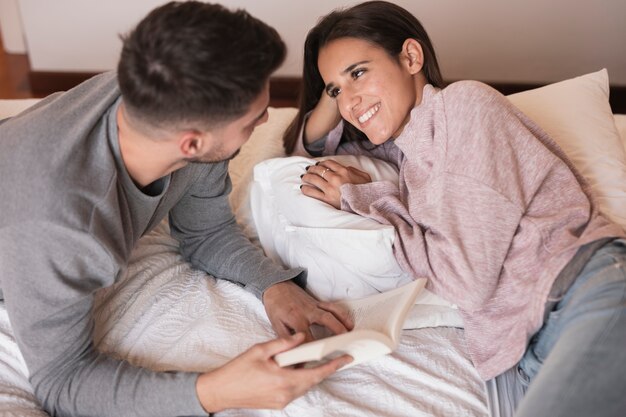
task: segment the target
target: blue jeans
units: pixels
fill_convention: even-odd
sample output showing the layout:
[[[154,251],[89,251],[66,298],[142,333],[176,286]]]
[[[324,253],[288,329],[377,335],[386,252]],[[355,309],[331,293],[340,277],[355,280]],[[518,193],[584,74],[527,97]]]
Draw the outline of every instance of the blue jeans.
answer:
[[[598,249],[548,317],[543,326],[531,340],[525,354],[516,368],[507,388],[523,395],[514,415],[518,417],[597,416],[626,416],[626,240],[616,240]]]

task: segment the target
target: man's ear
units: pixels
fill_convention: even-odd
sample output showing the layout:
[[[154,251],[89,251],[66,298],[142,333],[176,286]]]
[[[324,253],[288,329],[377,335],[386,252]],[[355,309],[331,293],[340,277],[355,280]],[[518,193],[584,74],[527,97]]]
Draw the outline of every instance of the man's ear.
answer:
[[[206,138],[199,132],[194,130],[188,130],[180,133],[178,137],[178,143],[179,149],[184,158],[193,158],[201,154]]]
[[[403,44],[402,50],[400,54],[402,63],[412,76],[420,72],[424,64],[424,59],[423,50],[421,44],[416,40],[412,38],[407,38]]]

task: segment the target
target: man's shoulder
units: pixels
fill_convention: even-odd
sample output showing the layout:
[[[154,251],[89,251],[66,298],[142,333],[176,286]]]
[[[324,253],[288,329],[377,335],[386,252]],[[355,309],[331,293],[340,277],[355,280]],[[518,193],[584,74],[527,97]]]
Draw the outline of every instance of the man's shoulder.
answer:
[[[13,196],[4,208],[3,213],[13,212],[14,222],[23,217],[24,212],[29,212],[34,220],[51,221],[57,218],[68,218],[68,213],[85,212],[85,216],[79,215],[71,221],[90,217],[89,211],[101,200],[116,194],[111,188],[117,174],[115,159],[107,136],[110,131],[110,119],[106,117],[119,95],[112,83],[117,84],[115,74],[110,73],[97,76],[72,90],[49,97],[33,108],[13,118],[2,125],[2,139],[0,143],[0,173],[8,181],[2,185],[3,194]],[[104,85],[109,86],[102,92],[95,91]]]
[[[228,161],[220,161],[212,163],[190,163],[172,173],[168,194],[175,202],[189,194],[217,195],[231,192],[232,186],[232,182],[228,170]]]
[[[228,174],[229,161],[216,161],[218,162],[202,163],[190,163],[174,172],[174,176],[187,182],[194,182],[200,180],[222,178]]]
[[[2,126],[4,131],[13,136],[21,135],[31,138],[43,134],[48,137],[56,132],[68,131],[69,134],[74,134],[84,127],[88,131],[90,127],[98,123],[103,116],[118,99],[120,95],[116,74],[111,72],[95,76],[68,91],[54,93],[44,98],[29,108],[5,122]]]

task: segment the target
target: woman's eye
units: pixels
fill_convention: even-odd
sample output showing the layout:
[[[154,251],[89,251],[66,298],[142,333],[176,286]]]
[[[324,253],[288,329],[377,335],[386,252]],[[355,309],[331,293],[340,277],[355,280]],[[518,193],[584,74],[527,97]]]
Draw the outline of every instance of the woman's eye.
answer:
[[[351,77],[354,79],[356,79],[363,75],[365,71],[364,69],[357,69],[351,72]]]
[[[340,94],[341,90],[342,89],[337,88],[327,89],[327,93],[331,98],[335,98]]]

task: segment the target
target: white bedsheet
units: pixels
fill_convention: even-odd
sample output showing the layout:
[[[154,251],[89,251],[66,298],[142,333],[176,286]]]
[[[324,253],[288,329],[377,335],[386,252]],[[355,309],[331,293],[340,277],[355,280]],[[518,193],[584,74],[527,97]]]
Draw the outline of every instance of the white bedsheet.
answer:
[[[219,366],[254,344],[275,337],[260,301],[235,284],[211,278],[204,273],[193,269],[180,258],[174,240],[169,236],[166,225],[162,224],[141,241],[124,276],[115,286],[99,292],[95,309],[96,326],[95,341],[100,350],[137,365],[157,370],[208,370]],[[488,416],[483,384],[465,354],[462,329],[436,328],[405,331],[399,349],[391,355],[337,373],[281,411],[257,410],[229,410],[217,416],[299,416]],[[3,305],[0,309],[0,416],[47,416],[37,404],[27,380],[27,372],[12,335],[5,310]]]
[[[95,315],[99,324],[95,339],[101,350],[139,365],[159,370],[180,369],[201,371],[217,367],[255,343],[275,337],[261,303],[238,285],[208,277],[204,273],[191,269],[178,255],[175,242],[166,232],[166,226],[162,225],[143,240],[135,254],[125,277],[115,286],[100,293]],[[464,352],[462,331],[450,328],[405,331],[399,350],[392,355],[338,373],[304,396],[291,404],[282,412],[239,410],[219,413],[223,416],[479,416],[487,414],[483,385]]]

